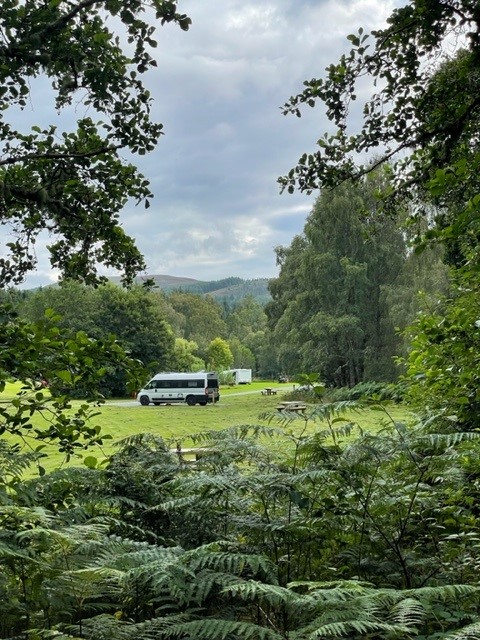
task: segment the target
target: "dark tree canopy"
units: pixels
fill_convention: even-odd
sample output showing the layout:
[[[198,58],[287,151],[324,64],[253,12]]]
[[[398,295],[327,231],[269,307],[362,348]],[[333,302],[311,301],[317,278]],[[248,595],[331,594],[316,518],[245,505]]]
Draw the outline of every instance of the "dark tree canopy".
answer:
[[[332,386],[352,386],[365,380],[394,380],[396,375],[393,359],[399,346],[389,316],[384,297],[385,288],[395,283],[404,261],[405,247],[403,237],[391,219],[373,216],[376,202],[374,195],[384,182],[381,176],[373,175],[356,184],[346,183],[333,191],[325,191],[317,200],[306,222],[303,235],[295,237],[290,247],[277,248],[277,262],[280,267],[279,277],[270,281],[272,300],[266,308],[282,370],[293,376],[305,371],[320,372],[323,380]]]
[[[153,150],[162,132],[162,125],[150,120],[151,96],[140,80],[142,74],[157,64],[148,51],[155,46],[153,21],[177,23],[184,31],[189,28],[190,18],[177,12],[176,2],[169,0],[55,0],[48,2],[41,0],[2,0],[0,12],[0,223],[8,230],[9,240],[4,248],[7,255],[0,259],[0,285],[19,283],[36,265],[35,242],[40,232],[47,232],[52,239],[50,246],[51,264],[65,276],[92,283],[98,280],[97,267],[99,263],[122,270],[127,283],[144,267],[143,259],[132,238],[125,234],[119,222],[119,213],[129,198],[148,207],[151,195],[148,182],[133,166],[122,159],[121,151],[143,155]],[[26,133],[16,129],[8,115],[29,105],[34,81],[52,85],[52,99],[58,112],[75,103],[77,114],[82,104],[86,115],[77,120],[76,131],[62,131],[54,124],[43,128],[36,126]],[[115,24],[125,32],[123,43],[111,26]]]

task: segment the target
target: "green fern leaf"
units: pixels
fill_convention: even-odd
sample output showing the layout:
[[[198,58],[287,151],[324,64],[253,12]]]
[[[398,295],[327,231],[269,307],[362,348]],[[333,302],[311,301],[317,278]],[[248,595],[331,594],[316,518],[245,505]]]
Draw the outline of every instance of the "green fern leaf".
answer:
[[[480,640],[480,622],[475,622],[460,629],[450,633],[446,633],[443,640]]]
[[[284,636],[279,634],[272,630],[251,623],[232,621],[220,619],[205,618],[200,620],[185,623],[170,627],[168,631],[163,637],[167,638],[195,638],[195,640],[226,640],[232,638],[240,640],[284,640]]]

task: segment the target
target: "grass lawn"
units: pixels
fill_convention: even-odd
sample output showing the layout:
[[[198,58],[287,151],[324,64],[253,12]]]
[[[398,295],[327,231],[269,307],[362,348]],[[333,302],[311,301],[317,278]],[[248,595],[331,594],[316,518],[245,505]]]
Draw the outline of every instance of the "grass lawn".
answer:
[[[93,424],[101,426],[103,434],[109,434],[112,438],[106,441],[102,451],[92,451],[88,453],[102,459],[114,450],[114,443],[133,434],[143,433],[154,433],[162,437],[174,449],[178,440],[185,446],[191,446],[187,439],[192,434],[214,429],[223,429],[231,426],[269,424],[267,419],[260,419],[260,415],[271,412],[274,416],[270,426],[280,426],[282,422],[276,411],[277,404],[291,391],[291,386],[266,382],[221,389],[221,399],[217,404],[204,406],[196,405],[192,407],[182,404],[175,405],[143,406],[133,400],[109,401],[99,409],[99,415],[93,419]],[[372,410],[358,412],[351,412],[345,420],[358,422],[364,430],[378,431],[386,417],[384,413]],[[41,463],[49,471],[63,464],[63,456],[52,447],[46,447],[47,457]],[[402,405],[395,405],[390,408],[392,417],[396,420],[404,421],[408,419],[408,411]],[[299,417],[288,424],[288,429],[300,433],[305,426],[305,418]],[[278,391],[276,396],[262,396],[261,389],[270,385]],[[307,420],[307,431],[312,432],[324,426],[313,420]],[[73,460],[68,464],[79,464],[78,460]],[[7,394],[2,394],[2,401]]]

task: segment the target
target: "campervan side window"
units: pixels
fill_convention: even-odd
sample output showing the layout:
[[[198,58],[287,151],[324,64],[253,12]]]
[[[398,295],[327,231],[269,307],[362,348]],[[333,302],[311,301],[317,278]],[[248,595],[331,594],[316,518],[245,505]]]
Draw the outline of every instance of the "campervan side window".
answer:
[[[200,379],[198,380],[153,380],[145,387],[149,389],[155,388],[160,389],[195,388],[204,389],[204,381]]]

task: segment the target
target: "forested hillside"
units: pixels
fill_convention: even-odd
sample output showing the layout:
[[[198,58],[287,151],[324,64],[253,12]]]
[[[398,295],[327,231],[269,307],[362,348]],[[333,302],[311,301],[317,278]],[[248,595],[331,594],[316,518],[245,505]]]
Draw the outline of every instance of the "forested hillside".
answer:
[[[266,303],[270,298],[270,294],[268,290],[268,278],[260,278],[247,280],[237,277],[231,277],[219,280],[211,281],[201,281],[190,278],[186,278],[164,275],[152,275],[139,278],[138,276],[135,280],[137,284],[141,284],[146,280],[152,280],[155,287],[166,293],[173,291],[185,291],[200,294],[207,294],[221,301],[231,305],[240,301],[244,298],[250,296],[262,303]],[[119,284],[121,278],[111,278],[112,282]]]

